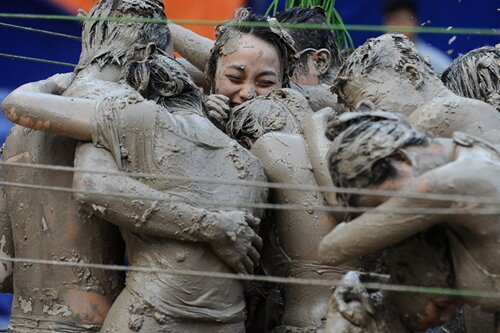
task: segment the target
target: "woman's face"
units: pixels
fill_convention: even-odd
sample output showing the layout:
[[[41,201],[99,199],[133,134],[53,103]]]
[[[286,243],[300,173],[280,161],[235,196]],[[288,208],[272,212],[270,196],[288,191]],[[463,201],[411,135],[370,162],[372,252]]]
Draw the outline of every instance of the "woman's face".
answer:
[[[219,56],[215,78],[215,93],[224,95],[228,97],[232,107],[236,106],[259,95],[266,95],[273,91],[282,87],[282,68],[279,53],[276,47],[263,40],[251,35],[243,34],[239,38],[233,51]]]

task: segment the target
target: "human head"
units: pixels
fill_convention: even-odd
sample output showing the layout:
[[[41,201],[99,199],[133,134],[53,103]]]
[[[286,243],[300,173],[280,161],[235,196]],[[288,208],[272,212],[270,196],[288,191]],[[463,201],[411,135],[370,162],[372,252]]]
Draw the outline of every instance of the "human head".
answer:
[[[413,43],[405,36],[401,34],[385,34],[376,38],[370,39],[352,53],[345,61],[341,67],[332,89],[333,93],[337,94],[339,101],[351,110],[355,109],[359,103],[365,100],[370,100],[376,107],[386,110],[403,113],[408,116],[418,107],[440,92],[440,88],[444,88],[432,69],[430,63],[421,56]]]
[[[415,0],[386,0],[383,7],[383,13],[384,25],[391,26],[396,26],[413,27],[418,25],[418,8],[417,4]],[[416,34],[412,32],[406,32],[404,33],[410,40],[415,41]]]
[[[270,132],[277,132],[289,134],[299,134],[301,130],[301,125],[308,113],[312,113],[307,101],[303,95],[296,91],[291,89],[279,89],[266,96],[260,96],[236,107],[231,114],[231,117],[226,126],[226,133],[237,141],[243,146],[249,150],[255,141],[263,135]]]
[[[226,95],[229,99],[232,106],[238,105],[258,95],[266,95],[276,89],[288,86],[290,76],[293,71],[295,51],[291,37],[280,27],[276,20],[260,17],[246,10],[240,10],[235,15],[235,19],[217,28],[217,39],[212,50],[207,67],[207,79],[213,93]]]
[[[445,226],[435,226],[413,236],[383,252],[382,256],[384,265],[389,269],[390,284],[401,285],[440,288],[450,288],[455,286],[455,278],[452,260],[446,235],[446,230]],[[461,298],[442,295],[420,294],[411,294],[399,292],[385,292],[385,301],[396,309],[403,322],[412,331],[424,331],[429,328],[439,326],[444,324],[452,319],[456,311],[464,302]]]
[[[122,66],[132,59],[143,58],[140,54],[150,43],[154,43],[159,50],[166,50],[170,40],[170,31],[166,22],[162,0],[102,0],[92,8],[88,20],[84,20],[82,38],[82,50],[77,70],[78,71],[92,64],[98,64],[101,68],[107,65],[115,65]],[[152,19],[165,20],[165,23],[149,22],[140,22],[141,19]],[[138,20],[135,22],[123,22],[124,19]],[[116,18],[120,20],[107,19],[105,18]]]
[[[486,46],[473,50],[468,53],[457,58],[451,65],[442,75],[441,79],[446,86],[457,95],[469,98],[478,99],[490,104],[500,111],[500,44],[496,47]]]
[[[412,129],[406,117],[400,114],[383,111],[371,111],[369,112],[353,112],[345,113],[329,121],[326,134],[327,138],[334,141],[328,153],[328,166],[334,185],[340,188],[367,188],[382,183],[391,177],[396,176],[398,171],[394,162],[408,159],[404,151],[404,147],[426,144],[426,137],[421,133]],[[357,198],[346,193],[337,193],[337,200],[344,205],[352,205]]]
[[[332,29],[306,29],[286,28],[293,39],[298,53],[298,62],[292,77],[293,81],[299,84],[310,85],[316,85],[323,82],[328,83],[332,79],[333,73],[340,65],[340,54],[336,36]],[[276,17],[280,23],[289,24],[320,24],[329,27],[326,13],[322,7],[316,6],[312,8],[304,8],[296,7],[282,11]]]
[[[191,112],[202,114],[202,92],[196,85],[183,66],[174,59],[168,56],[163,52],[154,48],[154,43],[148,47],[148,52],[143,60],[135,60],[128,63],[125,68],[124,73],[125,80],[146,99],[151,100],[169,109],[180,107]]]

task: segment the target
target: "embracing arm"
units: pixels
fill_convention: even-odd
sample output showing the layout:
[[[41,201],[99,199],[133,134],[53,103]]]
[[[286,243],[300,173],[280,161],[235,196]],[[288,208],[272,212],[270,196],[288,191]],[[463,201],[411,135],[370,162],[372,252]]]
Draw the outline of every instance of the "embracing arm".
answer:
[[[411,208],[448,208],[451,204],[446,201],[435,201],[409,198],[393,197],[381,205],[349,222],[339,224],[321,241],[319,249],[321,261],[326,264],[333,265],[338,265],[381,250],[404,240],[441,222],[442,218],[437,215],[421,214],[401,214],[391,213],[391,210]],[[426,182],[419,182],[422,186],[417,186],[417,183],[411,184],[405,188],[407,192],[414,193],[426,186]]]
[[[258,251],[261,246],[261,240],[252,228],[257,226],[260,220],[249,214],[239,211],[214,212],[185,203],[175,202],[180,197],[163,191],[158,191],[143,183],[126,175],[105,175],[77,172],[74,176],[73,189],[87,191],[92,193],[76,193],[77,199],[92,208],[96,213],[110,222],[133,232],[184,241],[200,242],[209,243],[218,256],[238,272],[248,272],[253,270],[254,263],[259,258]],[[111,154],[106,150],[97,148],[90,144],[83,144],[77,149],[75,167],[115,173],[118,169]],[[106,195],[105,192],[118,194],[122,193],[135,198],[117,197]],[[149,200],[140,198],[154,198],[158,200]]]
[[[204,72],[210,56],[214,43],[213,41],[198,34],[190,30],[173,23],[169,23],[170,28],[174,43],[174,50],[178,52],[200,71]]]
[[[72,78],[72,74],[63,74],[54,76],[46,80],[26,84],[13,91],[10,95],[6,97],[2,104],[2,110],[6,117],[16,124],[37,130],[46,131],[84,141],[91,141],[91,132],[90,121],[96,102],[91,100],[59,96],[62,91],[60,87],[69,85],[68,81]]]

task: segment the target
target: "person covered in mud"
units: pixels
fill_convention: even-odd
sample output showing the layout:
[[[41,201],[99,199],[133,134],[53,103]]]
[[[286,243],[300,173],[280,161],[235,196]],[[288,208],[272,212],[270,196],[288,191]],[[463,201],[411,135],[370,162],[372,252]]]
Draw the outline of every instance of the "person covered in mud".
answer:
[[[496,181],[500,174],[500,152],[488,142],[460,132],[455,132],[452,138],[437,138],[429,137],[411,127],[403,115],[378,111],[363,113],[348,113],[331,122],[327,134],[333,142],[329,156],[329,165],[332,178],[336,186],[377,190],[401,191],[402,195],[393,197],[339,194],[339,200],[353,206],[376,208],[347,223],[341,223],[321,241],[320,256],[323,263],[335,265],[387,248],[441,224],[446,225],[446,238],[450,245],[454,274],[454,286],[459,289],[480,290],[497,293],[500,270],[497,254],[498,244],[499,220],[495,202],[486,200],[466,200],[463,195],[478,199],[499,196],[500,186]],[[446,297],[429,296],[429,301],[415,323],[423,326],[433,322],[425,313],[434,313],[434,321],[448,317],[451,310],[462,301],[498,315],[498,299],[464,296],[459,300]],[[398,296],[390,299],[403,311],[406,307],[405,302],[398,302]],[[425,198],[425,194],[441,194],[450,198]],[[397,213],[406,209],[424,210],[420,213]],[[435,208],[449,210],[450,214],[432,213]],[[489,211],[481,214],[473,212],[480,209]],[[461,196],[453,200],[453,195]]]
[[[15,255],[20,258],[27,258],[98,264],[119,264],[123,261],[124,249],[118,228],[104,221],[98,216],[83,209],[83,205],[66,192],[48,191],[11,187],[4,188],[12,230]],[[18,263],[14,267],[14,296],[10,332],[99,332],[111,306],[123,287],[122,275],[117,272],[96,269],[42,266]],[[127,24],[97,20],[84,21],[81,57],[74,77],[56,78],[51,82],[41,83],[41,89],[56,90],[68,97],[96,98],[107,93],[125,94],[134,90],[116,82],[121,74],[121,66],[154,39],[160,48],[166,48],[168,43],[165,26],[145,23]],[[3,160],[9,162],[73,167],[77,140],[54,134],[31,130],[15,125],[7,139],[3,153]],[[91,17],[115,17],[164,18],[163,4],[152,1],[100,1],[91,12]],[[5,181],[47,186],[72,187],[73,172],[55,172],[48,170],[4,166],[2,171]],[[50,106],[50,99],[42,98],[34,104]],[[60,89],[61,80],[63,85],[69,89]],[[6,237],[6,247],[10,240]]]
[[[332,80],[335,72],[339,65],[339,52],[335,35],[330,31],[322,29],[313,29],[311,37],[309,30],[299,29],[290,29],[286,32],[274,23],[273,19],[258,17],[245,10],[240,10],[233,21],[223,25],[232,26],[232,30],[239,31],[244,34],[253,34],[269,43],[259,43],[254,47],[265,46],[264,52],[269,53],[284,41],[287,54],[283,54],[283,47],[278,47],[279,62],[283,64],[292,55],[299,59],[302,65],[291,71],[285,68],[284,73],[288,72],[294,82],[289,83],[292,88],[298,90],[305,95],[314,111],[317,111],[325,107],[337,107],[336,98],[326,91],[324,84]],[[204,70],[212,60],[215,66],[223,54],[220,53],[221,47],[227,43],[228,37],[233,38],[235,33],[219,35],[214,47],[214,42],[178,25],[171,24],[174,38],[174,48],[200,70]],[[215,78],[216,74],[208,71],[207,78],[211,84],[211,94],[207,106],[216,121],[223,122],[232,107],[231,96],[214,93],[215,83],[220,80],[226,80],[236,81],[237,75],[232,80],[222,75]],[[293,9],[282,12],[278,18],[282,17],[285,23],[302,23],[328,24],[324,10],[319,7],[308,9]],[[241,46],[239,51],[235,52],[231,58],[237,59],[241,62],[249,51]],[[282,42],[277,42],[273,34],[264,33],[267,29],[261,25],[267,20],[271,26],[272,30],[278,34]],[[286,83],[288,79],[284,78],[280,85],[274,85],[274,89],[289,87]],[[254,95],[266,94],[271,91],[256,88]],[[249,26],[251,22],[257,22],[257,26],[253,27]],[[309,34],[307,42],[303,40],[305,34]],[[301,48],[297,54],[295,50],[296,46]],[[238,22],[243,22],[243,26],[238,26]],[[255,65],[261,62],[255,60]]]
[[[211,52],[206,69],[207,78],[210,88],[210,93],[205,103],[207,115],[218,124],[224,126],[233,108],[245,102],[258,96],[264,96],[279,88],[289,87],[289,81],[295,65],[293,41],[289,35],[281,28],[276,20],[257,16],[246,10],[240,10],[230,22],[220,25],[217,29],[217,38]],[[249,25],[256,22],[255,26]]]
[[[111,153],[86,145],[80,146],[75,166],[86,168],[98,166],[102,170],[118,170],[117,165],[123,170],[163,175],[167,169],[169,175],[240,180],[265,181],[259,162],[243,149],[214,127],[209,120],[201,116],[201,99],[194,85],[173,60],[163,56],[156,56],[129,68],[133,76],[164,78],[174,81],[164,83],[164,89],[160,90],[163,107],[135,96],[109,98],[99,103],[89,100],[49,96],[53,100],[58,100],[48,109],[31,104],[30,95],[42,98],[34,92],[26,93],[21,89],[38,90],[36,86],[22,88],[5,102],[4,110],[14,120],[28,126],[38,128],[32,117],[47,120],[52,125],[44,129],[80,138],[85,141],[94,140],[95,144],[107,148]],[[189,199],[195,203],[217,198],[222,202],[237,203],[263,202],[266,190],[256,189],[230,191],[227,186],[189,182],[188,186],[167,181],[154,180],[147,184],[111,176],[98,177],[78,174],[75,178],[75,188],[124,193],[161,200],[149,202],[141,200],[114,199],[98,194],[78,197],[84,202],[95,207],[107,219],[123,228],[130,265],[197,270],[214,272],[229,272],[234,271],[216,256],[233,259],[234,269],[244,273],[251,272],[259,257],[260,239],[250,227],[258,225],[260,212],[222,209],[213,211],[200,207],[187,207],[174,201]],[[244,318],[244,306],[241,284],[237,281],[178,277],[173,275],[128,272],[127,285],[108,315],[102,331],[154,331],[158,330],[187,331],[241,332]],[[58,122],[53,116],[59,117],[70,104],[73,111],[65,120]],[[14,109],[21,102],[27,113],[21,116]],[[154,78],[147,85],[160,87]],[[213,168],[207,162],[213,160]]]
[[[473,50],[464,55],[459,56],[442,75],[441,79],[446,86],[457,95],[470,98],[481,100],[495,107],[497,111],[500,111],[500,43],[496,47],[486,46]]]
[[[297,64],[292,77],[291,87],[302,93],[308,100],[313,111],[318,111],[325,107],[333,107],[336,111],[339,107],[336,96],[331,94],[329,90],[335,79],[336,75],[341,63],[340,56],[340,50],[334,30],[324,29],[306,29],[290,28],[286,30],[294,40],[297,51]],[[286,29],[286,25],[301,24],[309,24],[329,26],[326,13],[323,8],[319,6],[309,8],[304,8],[296,7],[282,11],[276,17],[280,23],[284,24]]]
[[[425,59],[420,55],[412,42],[405,35],[395,34],[386,34],[374,39],[370,39],[349,56],[341,67],[332,90],[339,97],[339,102],[345,105],[349,110],[355,110],[359,103],[369,101],[379,108],[401,113],[409,117],[410,121],[415,128],[427,134],[444,137],[451,137],[454,131],[462,131],[497,144],[500,140],[500,114],[491,106],[483,102],[458,96],[444,86]]]
[[[292,77],[292,81],[300,85],[315,86],[322,83],[333,84],[338,69],[340,65],[340,52],[336,36],[333,30],[321,29],[303,29],[293,28],[287,29],[285,28],[294,40],[297,51],[298,63]],[[280,23],[293,25],[294,24],[311,24],[328,26],[327,15],[324,9],[320,6],[316,6],[311,8],[304,8],[296,7],[282,11],[276,17]]]
[[[302,133],[309,127],[311,131],[319,130],[311,120],[314,114],[304,96],[292,89],[279,89],[266,96],[259,96],[240,105],[233,110],[226,127],[227,133],[249,149],[261,161],[270,182],[318,186],[315,171],[310,160],[311,147]],[[313,191],[301,191],[277,188],[271,190],[270,199],[273,203],[303,205],[305,209],[296,211],[278,210],[269,212],[263,232],[264,244],[262,263],[264,274],[276,276],[329,279],[339,279],[338,269],[320,265],[317,254],[317,248],[320,241],[333,227],[333,222],[329,220],[322,220],[320,214],[314,211],[311,207],[324,205],[323,193]],[[274,330],[275,332],[302,331],[313,332],[320,331],[324,326],[328,302],[331,296],[329,288],[314,287],[299,285],[283,285],[282,313],[264,321],[270,325],[254,332]],[[274,301],[269,297],[267,307]]]
[[[4,102],[3,109],[18,121],[28,120],[28,125],[37,128],[40,123],[30,121],[31,111],[40,113],[38,119],[47,118],[49,126],[42,129],[87,141],[93,139],[96,144],[109,150],[99,149],[90,144],[79,146],[76,156],[76,166],[89,169],[97,168],[103,171],[121,170],[182,176],[264,181],[265,177],[257,160],[213,126],[201,113],[201,95],[181,66],[164,54],[151,42],[145,47],[143,60],[126,62],[126,70],[119,72],[130,86],[119,94],[113,91],[100,102],[89,96],[85,99],[62,97],[49,94],[57,92],[51,85],[63,86],[58,77],[19,88]],[[251,272],[258,261],[261,241],[252,228],[258,224],[260,211],[246,211],[235,209],[210,209],[200,203],[217,198],[222,202],[248,203],[265,201],[266,189],[239,188],[236,193],[226,186],[214,184],[173,184],[165,180],[142,183],[125,176],[99,176],[76,174],[74,186],[78,189],[134,194],[138,200],[118,199],[96,194],[78,198],[102,217],[122,227],[130,264],[134,265],[222,272]],[[217,280],[130,272],[127,276],[127,287],[120,295],[107,317],[102,331],[189,331],[242,332],[245,306],[240,283],[232,280]],[[28,113],[25,118],[16,116],[15,108],[21,104]],[[163,202],[167,199],[176,201],[189,199],[196,204]],[[168,39],[168,29],[163,25],[162,36]],[[159,198],[149,203],[140,198]],[[100,72],[111,70],[105,66]],[[160,106],[143,98],[156,101]],[[157,11],[163,13],[162,5]],[[207,162],[212,160],[212,168]]]

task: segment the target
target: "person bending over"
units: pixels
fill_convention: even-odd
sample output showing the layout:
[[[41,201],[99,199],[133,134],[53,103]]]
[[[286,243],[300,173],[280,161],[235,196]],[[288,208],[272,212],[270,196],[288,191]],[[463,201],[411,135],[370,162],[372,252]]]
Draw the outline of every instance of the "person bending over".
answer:
[[[369,40],[357,49],[346,60],[340,69],[332,91],[338,95],[340,103],[344,104],[349,110],[355,110],[360,102],[369,101],[378,108],[400,113],[408,116],[411,123],[415,128],[427,134],[443,137],[451,137],[454,131],[461,131],[488,140],[492,143],[500,143],[500,114],[491,106],[483,102],[458,96],[448,89],[444,85],[435,74],[430,65],[418,52],[413,43],[405,35],[395,34],[387,34]]]
[[[482,198],[497,197],[500,193],[500,183],[496,181],[500,175],[500,152],[488,142],[460,132],[455,132],[452,138],[437,138],[429,137],[411,127],[404,116],[385,112],[379,111],[363,113],[346,113],[330,123],[327,134],[333,141],[329,155],[329,167],[334,184],[339,187],[366,188],[376,190],[400,191],[411,196],[395,196],[391,198],[380,196],[338,194],[341,201],[349,205],[375,208],[347,223],[340,223],[321,242],[319,249],[322,263],[336,265],[387,248],[438,225],[446,225],[446,238],[450,245],[456,288],[498,292],[500,268],[498,259],[499,215],[495,210],[496,203],[470,202],[462,199],[434,200],[422,198],[412,198],[411,194],[428,194],[463,195]],[[434,309],[435,319],[446,318],[452,308],[457,305],[457,300],[430,298],[425,310]],[[479,306],[484,310],[497,314],[499,307],[499,299],[491,298],[462,297],[466,303]],[[424,211],[435,208],[456,211],[446,215]],[[422,209],[422,213],[400,213],[393,210]],[[490,209],[482,214],[475,214],[474,209]],[[397,304],[404,308],[404,303]]]

